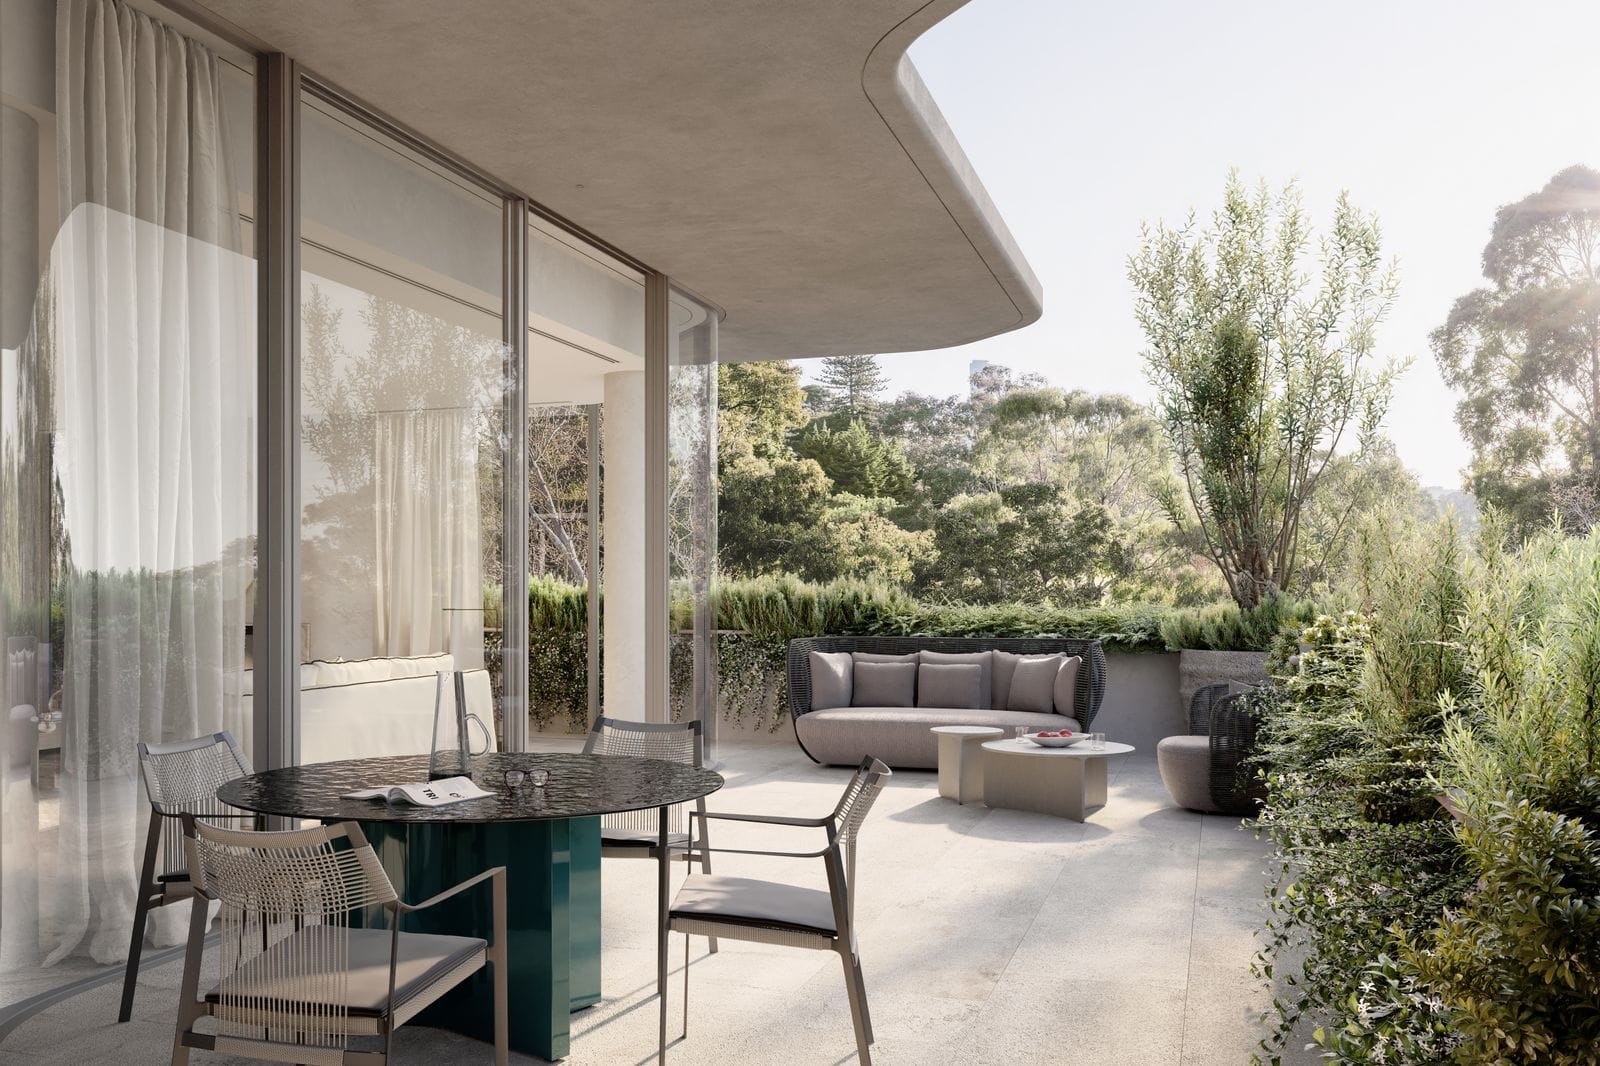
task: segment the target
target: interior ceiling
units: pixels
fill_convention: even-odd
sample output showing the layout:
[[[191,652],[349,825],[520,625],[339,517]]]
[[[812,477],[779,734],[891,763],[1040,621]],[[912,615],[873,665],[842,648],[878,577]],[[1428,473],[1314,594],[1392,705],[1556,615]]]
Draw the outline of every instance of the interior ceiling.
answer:
[[[966,0],[854,0],[754,3],[744,0],[484,0],[460,6],[421,0],[331,5],[321,0],[202,0],[237,38],[293,55],[301,64],[724,308],[720,356],[735,360],[914,350],[951,346],[1020,327],[1039,317],[1040,288],[903,53],[913,39]]]

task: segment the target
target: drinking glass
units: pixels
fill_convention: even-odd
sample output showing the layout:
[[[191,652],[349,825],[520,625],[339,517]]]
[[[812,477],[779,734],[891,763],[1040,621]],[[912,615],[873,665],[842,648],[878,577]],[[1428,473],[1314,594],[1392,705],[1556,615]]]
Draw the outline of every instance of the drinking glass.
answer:
[[[1089,747],[1093,750],[1104,750],[1105,746],[1105,734],[1098,732],[1090,734]]]
[[[1025,738],[1028,731],[1026,726],[1016,726],[1014,729],[1014,737],[1017,743],[1021,744],[1025,742]]]

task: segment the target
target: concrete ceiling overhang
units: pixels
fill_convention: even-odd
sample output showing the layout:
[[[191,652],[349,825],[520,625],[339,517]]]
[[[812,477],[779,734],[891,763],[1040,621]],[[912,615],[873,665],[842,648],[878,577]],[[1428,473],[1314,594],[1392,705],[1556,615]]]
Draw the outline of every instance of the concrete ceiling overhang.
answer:
[[[911,41],[966,0],[539,0],[340,2],[321,0],[201,0],[235,38],[290,54],[314,72],[722,307],[721,357],[740,360],[942,348],[1019,328],[1041,315],[1041,288],[905,53]]]

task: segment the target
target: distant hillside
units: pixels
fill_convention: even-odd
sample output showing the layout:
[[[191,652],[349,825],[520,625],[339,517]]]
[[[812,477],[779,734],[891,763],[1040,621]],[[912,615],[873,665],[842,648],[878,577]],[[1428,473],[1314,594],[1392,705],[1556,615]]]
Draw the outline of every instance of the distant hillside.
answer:
[[[1479,509],[1475,497],[1468,491],[1437,486],[1426,486],[1423,491],[1432,498],[1442,514],[1453,510],[1460,520],[1464,529],[1469,530],[1475,528],[1479,515]]]

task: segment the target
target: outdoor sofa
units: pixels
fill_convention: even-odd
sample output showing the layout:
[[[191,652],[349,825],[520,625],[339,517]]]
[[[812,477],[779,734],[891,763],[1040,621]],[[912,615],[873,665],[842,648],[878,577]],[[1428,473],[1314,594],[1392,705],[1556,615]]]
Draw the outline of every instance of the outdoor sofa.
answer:
[[[1106,661],[1100,641],[1059,638],[979,638],[872,636],[821,636],[790,641],[787,659],[788,698],[794,731],[801,749],[815,762],[852,767],[869,755],[895,768],[936,768],[938,744],[931,727],[943,725],[994,726],[1010,734],[1018,725],[1034,731],[1067,729],[1089,731],[1106,694]],[[1038,661],[1054,655],[1080,659],[1075,675],[1059,674],[1047,697],[1040,689],[1040,667],[1025,667],[1029,691],[1011,699],[1019,659]],[[922,687],[905,693],[906,664]],[[971,670],[947,670],[952,666],[977,666],[976,682]],[[875,666],[898,664],[901,669],[877,670]],[[841,675],[848,664],[850,680],[846,686]]]

